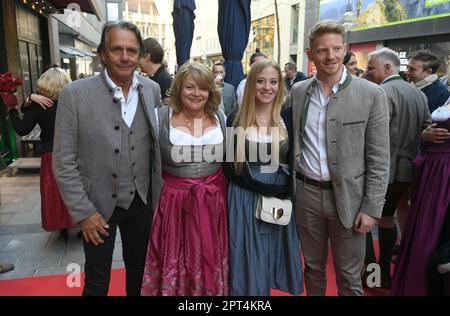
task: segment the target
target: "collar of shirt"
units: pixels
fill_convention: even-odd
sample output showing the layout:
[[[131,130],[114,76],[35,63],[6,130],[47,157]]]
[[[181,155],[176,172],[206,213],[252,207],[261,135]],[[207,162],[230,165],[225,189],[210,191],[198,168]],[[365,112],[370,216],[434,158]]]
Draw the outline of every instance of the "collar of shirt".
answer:
[[[341,85],[343,85],[343,84],[347,78],[348,74],[348,72],[345,66],[341,66],[343,67],[343,72],[339,81],[339,82],[335,84],[332,88],[333,93],[337,93],[338,92]],[[317,73],[314,75],[314,79],[321,85],[322,85],[322,83],[317,77]]]
[[[395,75],[392,75],[388,77],[387,77],[379,84],[382,84],[388,81],[392,78],[396,77],[400,77],[401,76],[397,74],[393,74]]]
[[[165,66],[164,65],[160,65],[160,67],[150,76],[148,77],[152,79],[157,79],[161,73],[165,70]]]
[[[131,127],[137,109],[139,97],[138,90],[139,83],[135,74],[133,76],[133,80],[126,100],[121,87],[117,86],[111,79],[108,74],[108,73],[105,67],[105,77],[108,84],[114,91],[114,97],[120,100],[121,108],[121,114],[123,121],[128,125],[126,126]]]
[[[116,84],[115,84],[109,76],[106,66],[105,69],[105,78],[108,84],[114,91],[115,92],[119,89],[121,92],[122,90],[123,89]],[[136,91],[139,84],[136,74],[133,74],[133,76],[132,83],[130,88]]]

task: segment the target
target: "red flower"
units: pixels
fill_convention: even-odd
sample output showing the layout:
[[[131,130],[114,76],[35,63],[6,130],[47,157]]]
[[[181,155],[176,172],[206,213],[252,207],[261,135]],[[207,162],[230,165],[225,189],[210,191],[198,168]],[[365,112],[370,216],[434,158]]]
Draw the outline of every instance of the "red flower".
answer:
[[[23,81],[19,78],[17,78],[13,77],[11,73],[7,72],[8,73],[0,73],[0,96],[2,97],[3,101],[8,107],[12,107],[17,105],[18,102],[16,94],[17,90],[17,86],[22,85],[23,85]]]

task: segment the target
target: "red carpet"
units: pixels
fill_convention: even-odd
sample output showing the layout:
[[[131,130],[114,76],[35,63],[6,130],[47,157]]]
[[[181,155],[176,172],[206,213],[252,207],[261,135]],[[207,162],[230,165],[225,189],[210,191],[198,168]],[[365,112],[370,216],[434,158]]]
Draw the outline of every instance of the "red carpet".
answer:
[[[67,287],[66,282],[67,275],[59,275],[35,277],[0,281],[0,296],[81,296],[84,281],[84,273],[82,273],[81,280],[81,287],[77,288],[71,288]],[[112,271],[109,293],[110,296],[121,296],[125,295],[125,273],[124,269],[118,269]],[[335,282],[335,277],[331,253],[329,253],[327,267],[327,276],[328,280],[326,296],[337,296],[337,290]],[[378,289],[365,289],[365,296],[383,296],[388,295],[388,290]],[[277,290],[272,290],[270,295],[277,296],[291,295]],[[374,247],[377,249],[377,242]]]
[[[84,273],[81,274],[81,287],[77,288],[69,288],[66,284],[67,275],[58,275],[34,277],[0,281],[0,296],[80,296],[84,285]],[[125,295],[125,273],[124,269],[112,270],[109,295],[114,296],[120,296]]]

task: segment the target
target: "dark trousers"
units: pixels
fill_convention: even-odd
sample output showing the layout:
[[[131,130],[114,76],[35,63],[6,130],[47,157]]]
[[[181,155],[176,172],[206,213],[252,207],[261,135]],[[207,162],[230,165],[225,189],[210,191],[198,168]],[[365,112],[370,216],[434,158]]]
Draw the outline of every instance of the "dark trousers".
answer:
[[[386,216],[390,217],[394,215],[397,207],[403,195],[407,192],[409,187],[412,184],[408,182],[400,182],[396,181],[390,184],[389,184],[385,198],[385,202],[382,213],[382,216]]]
[[[123,259],[125,264],[126,274],[126,291],[128,296],[139,296],[140,294],[149,236],[153,215],[151,207],[145,205],[136,192],[136,195],[128,210],[118,207],[116,207],[112,216],[108,222],[109,227],[108,230],[109,236],[100,236],[104,240],[104,244],[96,246],[83,240],[85,256],[86,260],[85,265],[85,286],[83,292],[83,296],[107,296],[109,287],[112,261],[116,235],[117,225],[121,234]]]

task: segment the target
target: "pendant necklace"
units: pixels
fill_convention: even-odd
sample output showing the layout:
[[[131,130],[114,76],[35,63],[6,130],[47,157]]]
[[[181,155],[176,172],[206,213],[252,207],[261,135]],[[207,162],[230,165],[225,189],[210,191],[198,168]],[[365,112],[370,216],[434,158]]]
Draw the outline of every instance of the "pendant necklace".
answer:
[[[258,119],[260,123],[265,124],[266,124],[270,121],[269,120],[261,118],[258,116],[257,115],[257,119]]]
[[[183,112],[184,120],[185,122],[188,127],[189,128],[194,127],[194,129],[198,127],[200,125],[200,127],[202,123],[202,119],[195,119],[189,120]],[[199,120],[201,124],[195,124],[195,120]]]

